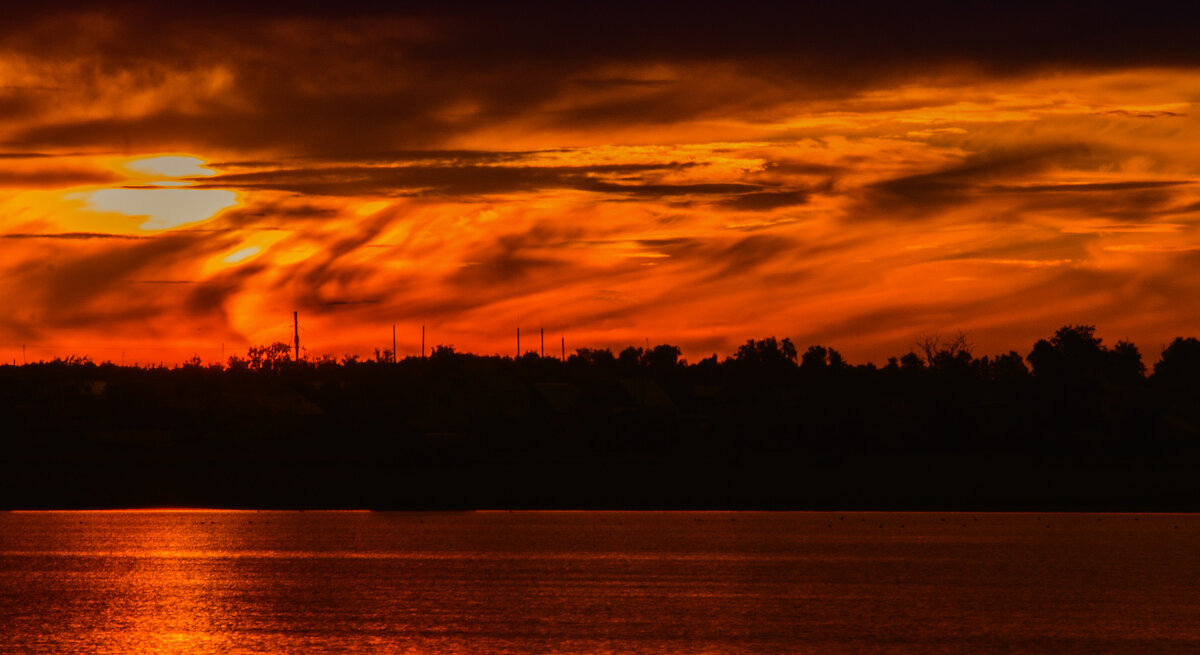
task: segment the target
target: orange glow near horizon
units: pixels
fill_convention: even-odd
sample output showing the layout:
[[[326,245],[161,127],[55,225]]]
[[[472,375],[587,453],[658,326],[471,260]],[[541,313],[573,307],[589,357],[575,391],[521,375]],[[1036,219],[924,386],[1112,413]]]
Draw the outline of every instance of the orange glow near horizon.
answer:
[[[846,89],[726,61],[586,62],[553,77],[510,112],[503,85],[448,89],[415,70],[390,73],[337,60],[307,76],[270,81],[253,72],[266,55],[250,50],[207,62],[151,63],[119,72],[85,66],[82,53],[25,53],[13,44],[0,49],[0,88],[29,88],[21,100],[46,109],[20,113],[0,127],[1,286],[10,305],[0,323],[0,362],[86,355],[96,360],[175,364],[195,354],[210,362],[291,336],[291,311],[300,312],[301,341],[310,355],[366,355],[391,347],[391,325],[396,324],[400,356],[418,354],[422,324],[428,341],[471,352],[513,354],[517,324],[566,349],[673,343],[690,359],[729,354],[745,339],[773,336],[839,348],[851,362],[884,362],[926,335],[964,330],[980,355],[1026,349],[1064,324],[1095,324],[1106,342],[1133,339],[1149,362],[1173,336],[1200,334],[1200,305],[1189,301],[1200,288],[1200,166],[1188,145],[1200,141],[1196,102],[1200,71],[1180,67],[1041,68],[1001,75],[958,65],[931,73],[878,76]],[[318,93],[352,104],[366,117],[297,113],[273,95],[288,92],[324,112]],[[387,112],[411,88],[428,88],[429,101],[405,108],[405,124]],[[423,43],[432,27],[389,22],[382,27]],[[299,39],[307,28],[302,21],[271,28],[270,39]]]

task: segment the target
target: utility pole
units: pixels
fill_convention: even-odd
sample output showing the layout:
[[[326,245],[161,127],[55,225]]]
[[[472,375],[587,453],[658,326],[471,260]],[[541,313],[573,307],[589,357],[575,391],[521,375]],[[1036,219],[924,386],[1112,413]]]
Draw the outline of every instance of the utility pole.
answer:
[[[396,327],[393,323],[392,330],[392,342],[393,346],[392,351],[392,363],[396,363]]]
[[[560,337],[561,341],[561,360],[565,362],[565,337]]]
[[[545,359],[545,353],[544,332],[544,328],[540,328],[541,347],[541,357]]]
[[[520,329],[518,324],[516,330],[517,344],[516,359],[520,359],[521,354],[520,345]]]
[[[299,363],[300,355],[300,340],[298,330],[298,311],[293,311],[294,319],[294,331],[295,353],[295,361]]]
[[[423,324],[421,328],[421,359],[425,358],[426,354],[425,345],[425,325]]]

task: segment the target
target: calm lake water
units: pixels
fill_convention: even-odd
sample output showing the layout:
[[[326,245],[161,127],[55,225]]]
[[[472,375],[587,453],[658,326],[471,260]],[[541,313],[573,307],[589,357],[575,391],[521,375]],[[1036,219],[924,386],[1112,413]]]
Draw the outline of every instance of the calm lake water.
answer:
[[[0,513],[0,653],[951,653],[1200,653],[1200,517],[1178,515],[855,513],[422,513],[156,512]]]

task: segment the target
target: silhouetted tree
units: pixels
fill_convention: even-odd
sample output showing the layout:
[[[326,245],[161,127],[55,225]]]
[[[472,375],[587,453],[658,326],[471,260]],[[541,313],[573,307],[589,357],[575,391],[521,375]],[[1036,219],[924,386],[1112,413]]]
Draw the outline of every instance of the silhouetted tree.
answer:
[[[249,369],[265,371],[279,371],[291,362],[291,346],[283,342],[276,342],[268,346],[251,346],[248,351]]]
[[[932,341],[876,370],[871,364],[851,365],[833,348],[814,344],[799,357],[789,339],[751,339],[721,362],[715,354],[688,366],[676,345],[624,349],[619,359],[608,349],[579,349],[564,366],[554,358],[471,355],[438,345],[429,356],[388,363],[388,352],[367,360],[322,358],[315,365],[290,362],[287,344],[251,348],[252,360],[232,356],[225,371],[198,366],[124,368],[72,358],[19,367],[0,365],[0,411],[11,417],[0,467],[16,473],[35,465],[46,480],[68,480],[100,455],[118,471],[192,470],[180,463],[199,461],[227,464],[230,471],[268,470],[261,488],[272,491],[275,480],[324,495],[360,487],[336,503],[354,503],[396,490],[391,501],[470,490],[463,502],[516,488],[557,490],[562,481],[540,478],[548,471],[584,472],[626,465],[643,472],[647,502],[660,502],[655,490],[700,488],[719,475],[743,489],[804,465],[807,477],[838,461],[871,473],[863,479],[874,503],[905,487],[906,463],[929,460],[938,468],[981,471],[980,484],[1010,479],[1013,486],[987,488],[990,498],[1004,498],[1031,478],[1023,462],[1046,462],[1059,471],[1086,471],[1084,484],[1108,485],[1107,475],[1129,461],[1129,470],[1154,471],[1144,464],[1175,458],[1185,467],[1200,443],[1200,341],[1180,338],[1168,345],[1148,384],[1137,348],[1124,340],[1107,349],[1090,326],[1067,326],[1034,346],[1027,359],[1015,352],[974,358],[965,339]],[[786,485],[745,497],[769,504]],[[453,484],[421,472],[462,473]],[[869,481],[878,471],[899,470],[887,483]],[[1077,489],[1066,477],[1055,489]],[[141,448],[141,439],[155,440],[155,448]],[[529,496],[534,506],[550,496]],[[1086,469],[1098,460],[1107,468]]]
[[[1061,327],[1050,340],[1039,340],[1027,357],[1039,387],[1037,397],[1041,407],[1043,421],[1056,426],[1062,433],[1073,434],[1075,438],[1109,437],[1129,433],[1129,425],[1136,420],[1139,391],[1144,382],[1144,368],[1137,350],[1130,342],[1121,341],[1112,349],[1106,348],[1095,334],[1093,326],[1078,325]]]
[[[1085,383],[1103,385],[1129,383],[1142,379],[1145,369],[1135,345],[1127,341],[1121,341],[1112,349],[1108,349],[1094,333],[1094,326],[1077,325],[1061,327],[1050,340],[1039,340],[1027,357],[1035,377],[1079,384]]]
[[[610,365],[617,360],[608,348],[602,349],[578,348],[575,353],[569,356],[568,361],[574,361],[586,365],[597,365],[601,366]]]
[[[1158,382],[1175,385],[1195,385],[1200,384],[1200,341],[1192,337],[1185,338],[1177,337],[1162,351],[1161,360],[1154,365],[1154,376]]]
[[[1077,325],[1060,327],[1050,340],[1043,339],[1036,342],[1027,358],[1032,368],[1033,376],[1044,379],[1071,379],[1075,380],[1097,375],[1104,369],[1105,350],[1101,344],[1101,339],[1094,336],[1095,326]]]
[[[827,349],[819,345],[813,345],[807,349],[801,358],[800,368],[806,372],[824,370],[827,366],[826,360],[828,353]]]
[[[531,350],[527,350],[521,357],[522,361],[530,364],[535,363],[541,359],[540,355],[537,351]]]
[[[798,354],[796,349],[788,337],[779,341],[773,336],[758,340],[751,339],[737,349],[733,357],[735,361],[751,364],[757,363],[762,364],[770,364],[795,363]]]
[[[827,358],[828,366],[831,370],[838,370],[849,367],[848,365],[839,351],[832,348],[828,348]]]
[[[681,350],[677,346],[662,344],[656,346],[643,354],[643,360],[651,369],[660,370],[664,370],[673,368],[680,364]]]
[[[827,371],[849,368],[842,355],[837,350],[818,345],[809,347],[801,357],[800,368],[805,374],[814,374]]]
[[[628,346],[618,354],[617,360],[623,370],[628,374],[634,371],[642,365],[644,352],[642,348],[637,348],[633,346]]]
[[[389,349],[381,350],[378,348],[374,348],[374,361],[377,363],[391,363],[393,359],[393,352]]]
[[[1144,379],[1146,369],[1136,345],[1126,340],[1121,340],[1113,348],[1107,357],[1108,373],[1111,381],[1122,384],[1133,384]]]
[[[1023,381],[1030,376],[1029,370],[1020,354],[1014,351],[992,357],[985,356],[974,361],[973,366],[977,371],[976,375],[979,379],[995,382],[1004,382]]]
[[[899,361],[900,367],[901,370],[910,372],[922,370],[925,368],[925,361],[918,355],[911,351],[901,357]]]
[[[932,369],[947,371],[963,372],[971,365],[973,346],[968,340],[965,333],[960,330],[952,337],[943,337],[937,334],[919,339],[916,344],[925,365]]]
[[[457,355],[453,345],[436,345],[431,351],[430,357],[434,359],[439,359],[446,360],[454,358]]]

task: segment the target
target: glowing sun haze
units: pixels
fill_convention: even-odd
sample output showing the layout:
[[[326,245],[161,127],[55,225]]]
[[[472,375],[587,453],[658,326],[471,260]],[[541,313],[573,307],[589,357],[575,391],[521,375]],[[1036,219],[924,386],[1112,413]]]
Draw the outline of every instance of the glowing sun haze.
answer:
[[[853,363],[902,354],[920,336],[964,329],[980,354],[1025,349],[1063,324],[1095,323],[1105,340],[1133,339],[1150,360],[1171,337],[1200,334],[1200,156],[1200,24],[1184,4],[1146,10],[1050,3],[1026,10],[937,4],[860,3],[852,6],[734,3],[685,13],[669,4],[383,5],[351,9],[292,3],[212,6],[185,11],[125,2],[108,9],[18,10],[0,29],[0,280],[7,306],[0,316],[0,360],[86,355],[99,360],[179,362],[195,353],[211,362],[258,344],[290,339],[291,311],[301,314],[302,341],[311,354],[364,354],[391,347],[391,325],[397,325],[400,356],[418,353],[422,324],[430,342],[481,353],[512,353],[514,328],[544,329],[555,354],[564,334],[568,348],[674,343],[690,358],[729,353],[747,338],[773,335],[841,349]]]

